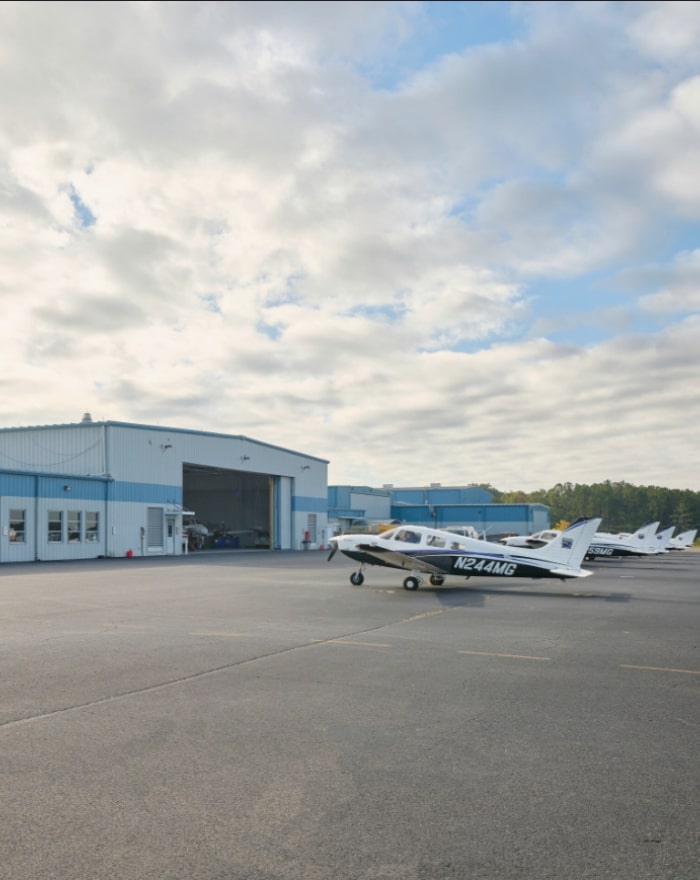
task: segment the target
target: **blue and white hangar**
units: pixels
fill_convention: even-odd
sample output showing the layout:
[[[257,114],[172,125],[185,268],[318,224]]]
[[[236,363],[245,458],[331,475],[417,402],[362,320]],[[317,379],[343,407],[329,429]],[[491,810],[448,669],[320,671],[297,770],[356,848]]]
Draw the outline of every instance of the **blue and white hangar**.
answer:
[[[298,549],[326,544],[328,461],[241,436],[113,421],[93,421],[87,412],[79,423],[0,429],[0,563],[83,559],[96,557],[179,555],[187,552],[193,528],[205,536],[210,547],[254,547],[274,549]]]

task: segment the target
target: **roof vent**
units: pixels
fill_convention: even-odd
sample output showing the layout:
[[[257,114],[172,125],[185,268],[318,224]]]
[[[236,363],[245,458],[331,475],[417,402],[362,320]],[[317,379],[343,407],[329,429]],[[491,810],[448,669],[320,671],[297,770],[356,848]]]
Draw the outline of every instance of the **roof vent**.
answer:
[[[93,422],[92,417],[90,413],[86,411],[83,415],[82,420],[83,423],[88,422]]]

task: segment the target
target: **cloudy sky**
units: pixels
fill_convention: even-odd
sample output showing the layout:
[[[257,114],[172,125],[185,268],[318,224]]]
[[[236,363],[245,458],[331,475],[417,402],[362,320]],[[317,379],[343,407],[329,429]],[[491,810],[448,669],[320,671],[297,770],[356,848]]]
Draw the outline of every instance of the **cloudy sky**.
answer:
[[[0,3],[0,290],[0,426],[69,423],[81,416],[237,434],[328,459],[330,484],[404,485],[489,483],[502,490],[549,488],[558,482],[619,481],[700,490],[700,3],[694,2],[92,2],[6,2]]]

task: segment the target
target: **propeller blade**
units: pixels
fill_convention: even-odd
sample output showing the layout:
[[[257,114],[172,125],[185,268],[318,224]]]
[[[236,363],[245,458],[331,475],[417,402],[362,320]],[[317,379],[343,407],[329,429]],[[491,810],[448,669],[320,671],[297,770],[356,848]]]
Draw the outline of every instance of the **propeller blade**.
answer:
[[[337,551],[337,544],[333,543],[331,547],[331,549],[327,559],[328,562],[330,562]]]

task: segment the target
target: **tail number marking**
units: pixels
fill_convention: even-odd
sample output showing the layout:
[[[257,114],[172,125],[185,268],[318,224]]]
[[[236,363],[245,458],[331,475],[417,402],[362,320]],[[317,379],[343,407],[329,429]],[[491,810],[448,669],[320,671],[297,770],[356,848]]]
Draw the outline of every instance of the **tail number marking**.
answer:
[[[608,556],[613,555],[614,549],[609,547],[605,547],[591,546],[588,552],[592,554],[601,555],[606,555]]]
[[[514,576],[518,564],[506,562],[500,562],[492,560],[479,559],[475,557],[461,556],[454,560],[453,569],[468,571],[471,573],[480,572],[487,574],[495,575]]]

